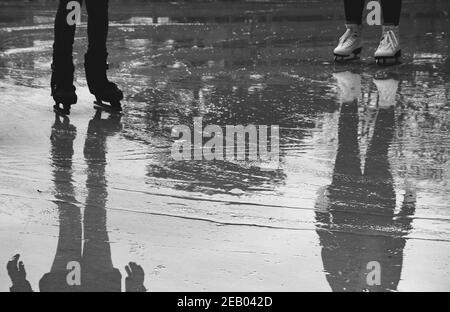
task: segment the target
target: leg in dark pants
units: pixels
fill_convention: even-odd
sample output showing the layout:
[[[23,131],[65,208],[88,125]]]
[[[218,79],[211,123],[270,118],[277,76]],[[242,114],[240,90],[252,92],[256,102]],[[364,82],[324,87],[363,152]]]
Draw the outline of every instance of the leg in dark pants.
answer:
[[[108,54],[106,44],[108,33],[109,18],[108,13],[108,8],[109,0],[86,0],[86,4],[88,13],[88,32],[89,42],[88,51],[85,56],[85,68],[87,81],[90,92],[96,96],[97,102],[109,102],[116,107],[120,107],[119,101],[123,99],[123,94],[117,86],[108,80],[106,72],[108,68],[107,59]]]
[[[88,13],[88,36],[89,40],[88,53],[96,56],[99,55],[104,56],[106,53],[106,45],[108,30],[108,25],[109,21],[108,16],[108,0],[86,0],[86,4]],[[59,64],[63,61],[63,65],[72,64],[72,58],[74,38],[76,29],[76,25],[69,25],[67,22],[67,16],[71,11],[66,7],[71,0],[60,0],[55,22],[55,38],[53,56],[54,61]],[[77,0],[81,7],[84,0]]]
[[[107,67],[107,54],[106,41],[107,39],[109,18],[108,15],[108,0],[86,0],[86,4],[88,13],[88,50],[85,56],[85,65],[86,77],[89,89],[92,94],[97,94],[100,89],[104,89],[107,83],[106,73]]]
[[[70,114],[70,106],[77,103],[77,97],[73,83],[74,77],[74,69],[72,53],[76,26],[75,24],[71,25],[68,21],[68,16],[72,13],[73,7],[69,6],[69,9],[67,6],[70,2],[70,0],[60,0],[58,10],[55,18],[53,55],[51,85],[51,93],[55,103],[55,109],[66,114]],[[77,0],[81,7],[83,0]],[[61,109],[60,105],[64,105]]]
[[[384,22],[384,25],[393,25],[395,26],[399,24],[399,21],[401,12],[402,0],[380,0],[381,4]],[[365,2],[364,0],[344,0],[344,4],[346,20],[347,24],[362,24],[362,19]]]
[[[383,24],[386,25],[397,26],[399,23],[401,13],[402,1],[403,0],[381,0],[382,11],[383,15]]]
[[[365,2],[364,0],[344,0],[344,5],[346,20],[347,24],[354,24],[361,25],[362,23],[362,19]]]
[[[72,86],[73,80],[73,70],[74,72],[72,55],[73,51],[74,38],[76,29],[76,25],[69,25],[67,21],[67,17],[71,10],[66,8],[70,0],[60,0],[55,20],[53,54],[53,68],[56,72],[52,80],[52,86],[56,82],[64,87]],[[82,5],[83,0],[77,0],[78,4]]]
[[[86,4],[88,15],[88,53],[94,55],[103,55],[107,53],[106,43],[107,39],[108,31],[109,18],[108,11],[108,4],[109,0],[86,0]]]

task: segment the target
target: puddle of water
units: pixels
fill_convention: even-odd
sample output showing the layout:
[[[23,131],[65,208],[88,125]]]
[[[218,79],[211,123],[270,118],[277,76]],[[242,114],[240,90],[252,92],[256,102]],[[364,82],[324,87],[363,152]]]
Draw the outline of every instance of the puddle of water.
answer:
[[[130,260],[139,262],[147,273],[165,267],[146,282],[151,290],[235,290],[236,279],[244,290],[364,290],[367,262],[378,261],[382,268],[382,284],[369,290],[374,290],[436,290],[448,290],[449,222],[449,68],[448,19],[416,18],[403,20],[404,64],[380,70],[370,58],[378,40],[378,29],[367,29],[368,48],[361,62],[338,67],[330,62],[330,52],[342,27],[340,17],[325,21],[300,6],[280,7],[276,13],[248,7],[243,16],[241,7],[219,14],[220,10],[188,10],[184,17],[179,14],[182,6],[168,14],[170,6],[160,5],[161,16],[153,16],[149,6],[138,9],[124,8],[112,10],[110,33],[110,77],[126,91],[125,110],[122,118],[95,114],[83,72],[83,58],[86,42],[84,25],[78,30],[75,51],[79,100],[69,120],[54,119],[48,87],[51,58],[52,26],[49,21],[53,8],[48,7],[22,12],[6,7],[13,19],[0,25],[0,130],[0,214],[3,262],[19,251],[24,258],[34,290],[44,275],[50,287],[64,287],[64,263],[78,259],[87,266],[91,289],[118,289],[123,268]],[[280,125],[281,168],[264,172],[257,163],[213,161],[176,161],[171,158],[171,128],[178,124],[189,125],[200,115],[204,125]],[[0,289],[8,290],[9,280],[0,279]],[[294,265],[299,275],[291,275]],[[249,275],[248,266],[257,272]]]

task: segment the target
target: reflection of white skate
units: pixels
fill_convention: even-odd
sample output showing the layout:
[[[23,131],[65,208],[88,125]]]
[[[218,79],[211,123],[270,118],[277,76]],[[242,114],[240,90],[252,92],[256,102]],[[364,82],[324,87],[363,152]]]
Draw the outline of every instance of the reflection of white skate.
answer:
[[[399,26],[383,26],[382,37],[379,45],[376,51],[374,56],[377,64],[382,65],[391,65],[399,63],[401,56],[401,52],[399,32]]]
[[[333,76],[337,81],[337,84],[339,89],[338,93],[339,99],[342,103],[354,102],[353,101],[358,99],[361,93],[361,75],[353,73],[349,71],[344,72],[334,73]]]
[[[396,105],[396,96],[399,85],[399,81],[395,79],[389,78],[391,79],[374,79],[373,81],[377,88],[378,92],[378,107],[382,109],[383,108],[388,108]]]
[[[340,37],[338,45],[334,50],[335,61],[342,61],[349,60],[358,59],[360,54],[362,50],[362,25],[352,24],[346,24],[347,31]]]

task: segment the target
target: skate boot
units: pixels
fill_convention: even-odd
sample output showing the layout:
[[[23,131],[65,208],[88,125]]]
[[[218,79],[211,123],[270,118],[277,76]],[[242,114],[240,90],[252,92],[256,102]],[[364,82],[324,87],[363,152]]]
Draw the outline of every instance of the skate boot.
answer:
[[[379,45],[374,55],[377,65],[391,65],[399,63],[401,57],[401,53],[399,31],[399,26],[383,26],[382,31],[382,37]]]
[[[358,59],[360,54],[362,50],[362,25],[352,24],[346,24],[347,31],[340,37],[338,45],[334,50],[335,61],[342,61],[349,60]]]
[[[123,99],[123,93],[117,86],[117,85],[109,81],[106,73],[108,68],[107,59],[107,53],[99,54],[95,54],[88,52],[85,56],[85,67],[87,83],[90,91],[96,98],[95,105],[116,111],[121,111],[122,109],[120,101]],[[105,102],[109,103],[109,105],[104,103]]]
[[[63,63],[55,62],[52,65],[51,90],[51,94],[55,102],[54,109],[55,112],[64,115],[69,115],[71,106],[77,103],[76,87],[73,84],[74,67],[72,63],[68,66],[63,66],[62,67]]]

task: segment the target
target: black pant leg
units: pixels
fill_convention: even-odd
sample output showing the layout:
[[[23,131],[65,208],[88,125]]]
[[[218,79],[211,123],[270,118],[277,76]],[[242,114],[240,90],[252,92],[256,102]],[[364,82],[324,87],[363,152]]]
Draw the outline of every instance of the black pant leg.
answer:
[[[71,10],[67,9],[67,5],[72,0],[60,0],[55,20],[54,33],[53,57],[54,63],[59,61],[66,63],[72,63],[72,57],[74,38],[76,29],[76,25],[68,25],[67,18]],[[76,0],[81,6],[84,0]]]
[[[381,0],[382,9],[383,15],[383,19],[384,25],[398,25],[399,23],[401,13],[402,1],[403,0]]]
[[[365,2],[364,0],[344,0],[344,7],[345,11],[346,21],[349,24],[358,24],[358,25],[362,24],[362,19]]]
[[[109,0],[86,0],[86,5],[88,13],[88,54],[102,55],[106,54],[107,50],[106,44],[108,32],[109,19],[108,10],[108,6]]]

